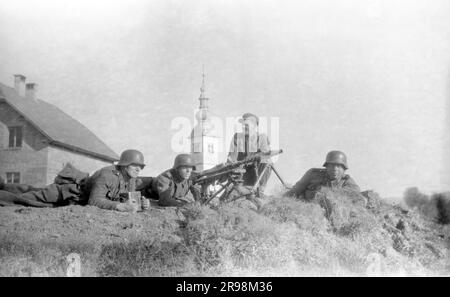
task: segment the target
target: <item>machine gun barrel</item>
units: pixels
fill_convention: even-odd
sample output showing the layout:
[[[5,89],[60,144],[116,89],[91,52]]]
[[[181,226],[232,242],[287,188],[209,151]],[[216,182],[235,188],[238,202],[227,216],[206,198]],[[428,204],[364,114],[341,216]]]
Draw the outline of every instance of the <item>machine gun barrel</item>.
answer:
[[[284,151],[281,149],[277,150],[273,150],[266,152],[259,152],[242,160],[239,161],[222,164],[217,165],[217,166],[210,169],[205,170],[196,175],[194,182],[195,184],[215,179],[224,175],[232,172],[243,165],[247,165],[259,161],[263,157],[274,156],[282,153]]]

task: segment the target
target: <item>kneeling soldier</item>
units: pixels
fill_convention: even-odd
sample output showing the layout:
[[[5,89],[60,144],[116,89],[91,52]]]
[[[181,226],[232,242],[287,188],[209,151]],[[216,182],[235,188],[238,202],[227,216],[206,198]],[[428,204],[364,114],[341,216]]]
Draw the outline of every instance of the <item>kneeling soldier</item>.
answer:
[[[159,205],[164,206],[183,206],[187,204],[192,203],[200,199],[200,190],[195,186],[193,184],[191,177],[192,171],[195,170],[195,165],[190,154],[180,154],[175,159],[173,167],[167,170],[158,176],[154,185],[156,193],[157,192],[159,200]]]
[[[121,155],[120,159],[117,165],[108,166],[101,169],[94,173],[89,179],[87,185],[87,192],[89,196],[88,204],[106,209],[128,212],[134,212],[138,210],[140,205],[143,210],[148,209],[150,205],[150,201],[142,197],[136,191],[136,180],[140,172],[145,167],[143,154],[139,151],[135,150],[125,150]]]
[[[313,168],[307,171],[301,179],[295,184],[293,188],[286,193],[285,196],[295,196],[307,200],[312,200],[317,192],[323,187],[327,187],[333,189],[338,189],[336,188],[359,192],[361,191],[359,187],[351,177],[347,174],[345,172],[348,168],[346,155],[342,152],[338,151],[331,151],[327,154],[325,163],[323,165],[326,169]]]

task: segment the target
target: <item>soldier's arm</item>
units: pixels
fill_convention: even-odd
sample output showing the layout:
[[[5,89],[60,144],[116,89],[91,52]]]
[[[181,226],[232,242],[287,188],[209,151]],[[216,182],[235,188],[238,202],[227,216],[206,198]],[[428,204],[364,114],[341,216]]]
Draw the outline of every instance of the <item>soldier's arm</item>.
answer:
[[[159,199],[159,205],[164,206],[183,206],[185,203],[178,201],[172,197],[173,193],[173,183],[169,178],[160,175],[157,179],[157,188]]]
[[[311,177],[313,174],[313,169],[309,169],[298,182],[294,185],[292,189],[285,193],[284,196],[294,196],[298,198],[300,195],[304,194],[305,191],[311,179]]]
[[[258,148],[260,152],[266,153],[270,151],[270,142],[268,136],[265,134],[260,134],[259,139]],[[267,163],[270,161],[270,157],[262,157],[261,159],[261,163]]]
[[[145,189],[151,186],[152,181],[153,177],[137,177],[136,180],[136,191],[140,191]]]
[[[119,202],[112,201],[107,198],[108,193],[112,187],[110,183],[110,179],[108,177],[106,173],[101,173],[93,182],[89,197],[88,204],[104,209],[112,210],[116,210],[116,208]]]
[[[227,158],[227,162],[236,162],[237,160],[238,153],[237,140],[237,134],[234,134],[233,138],[230,145],[229,153]]]
[[[141,192],[141,195],[147,197],[152,191],[152,183],[153,177],[139,177],[136,179],[135,186],[136,186],[135,190]]]
[[[200,185],[191,185],[190,188],[190,190],[193,196],[195,201],[201,201],[201,189]]]
[[[260,134],[259,141],[259,150],[262,152],[269,152],[270,150],[270,141],[267,135],[265,134]]]
[[[348,176],[346,181],[343,186],[343,189],[349,190],[357,192],[361,192],[361,190],[360,188],[353,179],[349,176]]]

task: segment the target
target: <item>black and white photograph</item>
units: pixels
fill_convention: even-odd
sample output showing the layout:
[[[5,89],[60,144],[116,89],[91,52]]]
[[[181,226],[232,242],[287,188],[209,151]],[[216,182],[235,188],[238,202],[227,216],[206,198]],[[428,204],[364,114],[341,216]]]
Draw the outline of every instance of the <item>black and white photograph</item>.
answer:
[[[171,294],[213,295],[218,294],[267,294],[281,289],[275,279],[296,277],[450,277],[450,0],[23,0],[0,0],[0,277],[156,277],[172,281],[164,289]]]

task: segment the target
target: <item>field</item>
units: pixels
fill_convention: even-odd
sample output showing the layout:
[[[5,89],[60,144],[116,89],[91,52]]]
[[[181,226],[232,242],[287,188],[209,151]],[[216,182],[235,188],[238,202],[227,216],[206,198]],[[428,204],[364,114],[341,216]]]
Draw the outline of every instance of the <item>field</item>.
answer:
[[[385,202],[375,193],[368,193],[364,196],[350,193],[327,191],[319,194],[314,204],[276,195],[266,198],[261,209],[257,211],[253,204],[247,201],[238,201],[233,204],[212,207],[195,205],[185,209],[151,207],[148,211],[133,214],[102,210],[94,207],[69,206],[58,208],[0,207],[0,276],[67,276],[69,254],[76,253],[81,260],[81,276],[375,276],[379,275],[398,276],[435,276],[450,275],[450,226],[436,223],[415,211]]]

